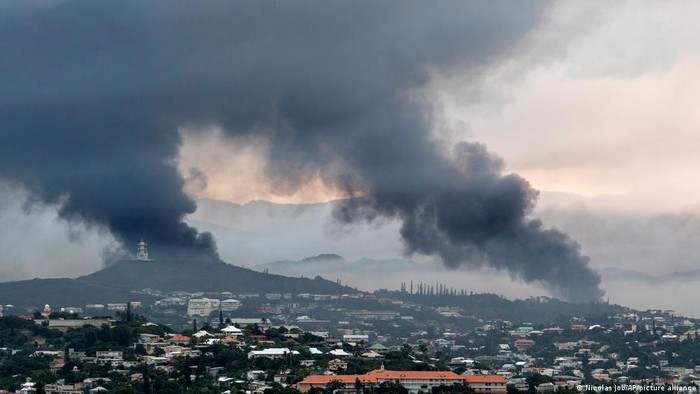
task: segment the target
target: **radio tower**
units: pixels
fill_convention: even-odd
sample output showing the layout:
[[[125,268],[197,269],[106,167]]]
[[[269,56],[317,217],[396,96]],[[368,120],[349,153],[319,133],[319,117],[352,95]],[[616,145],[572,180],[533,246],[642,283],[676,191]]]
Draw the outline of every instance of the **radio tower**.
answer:
[[[143,261],[148,261],[150,260],[149,255],[147,249],[147,244],[141,238],[141,240],[137,245],[137,247],[136,260]]]

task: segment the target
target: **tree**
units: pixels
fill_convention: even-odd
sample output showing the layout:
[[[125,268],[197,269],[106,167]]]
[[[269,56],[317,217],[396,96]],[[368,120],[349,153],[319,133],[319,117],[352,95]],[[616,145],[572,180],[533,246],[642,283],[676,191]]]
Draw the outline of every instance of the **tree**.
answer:
[[[143,393],[146,394],[150,394],[151,392],[151,386],[150,382],[149,369],[147,364],[145,364],[143,370]]]
[[[144,345],[139,343],[138,345],[137,343],[134,349],[134,353],[137,355],[146,355],[147,353],[147,351]]]
[[[387,381],[382,383],[375,389],[375,393],[382,394],[408,394],[408,390],[398,382],[393,382]]]
[[[38,369],[31,372],[32,381],[43,384],[47,383],[51,383],[55,381],[56,377],[54,373],[50,371],[47,367],[46,369]]]
[[[446,385],[442,385],[431,388],[431,394],[473,394],[476,392],[471,388],[464,384],[460,384]]]
[[[186,387],[190,387],[192,383],[191,378],[190,361],[190,357],[186,356],[183,364],[183,368],[182,372],[184,379],[184,383]]]
[[[542,383],[551,383],[554,381],[551,377],[537,373],[530,376],[526,379],[528,384],[528,393],[537,393],[537,387]]]
[[[327,384],[326,385],[324,390],[325,394],[333,394],[336,390],[340,390],[345,388],[345,386],[342,382],[335,380],[333,381],[332,381]]]
[[[356,394],[360,394],[363,392],[364,386],[362,382],[361,382],[359,378],[356,378],[355,383],[355,388]]]

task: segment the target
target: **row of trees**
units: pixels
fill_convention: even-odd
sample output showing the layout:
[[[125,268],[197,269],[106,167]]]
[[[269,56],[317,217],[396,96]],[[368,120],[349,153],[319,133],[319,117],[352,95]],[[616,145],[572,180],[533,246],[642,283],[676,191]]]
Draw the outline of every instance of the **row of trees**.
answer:
[[[458,289],[441,283],[429,284],[421,282],[416,284],[414,294],[414,284],[411,280],[408,285],[405,281],[400,284],[400,292],[404,293],[420,295],[447,295],[460,296],[473,295],[474,291],[469,291],[462,289]]]

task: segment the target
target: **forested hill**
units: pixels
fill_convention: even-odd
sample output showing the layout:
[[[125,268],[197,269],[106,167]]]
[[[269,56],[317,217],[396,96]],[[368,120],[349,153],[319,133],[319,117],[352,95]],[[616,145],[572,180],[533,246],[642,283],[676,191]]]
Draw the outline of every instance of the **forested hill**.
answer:
[[[460,309],[463,315],[476,317],[487,320],[529,321],[535,324],[544,323],[570,322],[572,317],[584,317],[589,322],[602,323],[613,315],[617,314],[633,312],[630,308],[605,302],[592,302],[572,303],[548,297],[534,297],[526,299],[510,300],[498,295],[486,293],[482,294],[471,293],[461,294],[442,294],[438,295],[414,294],[404,291],[394,291],[380,290],[375,293],[379,296],[383,296],[432,307],[448,306]]]
[[[73,279],[66,278],[54,279],[38,279],[0,283],[0,303],[16,305],[17,310],[37,310],[45,304],[83,307],[87,304],[96,303],[112,303],[133,301],[152,302],[158,298],[140,291],[147,288],[163,291],[211,292],[254,293],[294,293],[333,294],[355,293],[355,290],[324,279],[294,278],[260,272],[219,262],[208,262],[185,260],[155,260],[153,261],[122,261],[89,275]]]
[[[236,293],[295,293],[340,294],[357,291],[324,279],[295,278],[259,272],[225,263],[213,262],[198,262],[187,260],[156,260],[152,261],[121,261],[95,273],[77,279],[81,281],[124,289],[140,289],[149,288],[164,291],[188,291],[192,292],[225,291]]]

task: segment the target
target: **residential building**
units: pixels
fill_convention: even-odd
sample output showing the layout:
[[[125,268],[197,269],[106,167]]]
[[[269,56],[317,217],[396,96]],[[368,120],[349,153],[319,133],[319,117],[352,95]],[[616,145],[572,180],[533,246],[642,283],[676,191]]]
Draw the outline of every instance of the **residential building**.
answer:
[[[533,340],[527,339],[519,339],[514,342],[515,347],[518,351],[522,351],[530,347],[535,345],[537,343]]]
[[[229,312],[238,310],[242,304],[240,300],[234,299],[226,299],[221,301],[220,305],[220,309],[224,312]]]
[[[57,383],[53,384],[46,384],[44,387],[44,392],[62,394],[83,394],[86,386],[84,383],[68,384],[60,384]]]
[[[123,352],[119,351],[96,351],[96,360],[97,364],[102,365],[107,364],[111,365],[115,365],[123,362]]]
[[[345,334],[347,335],[343,335],[343,341],[346,342],[359,342],[363,341],[367,342],[369,339],[369,335],[359,334]]]
[[[387,382],[397,382],[407,389],[409,394],[416,394],[420,391],[429,392],[432,388],[443,385],[450,386],[456,384],[467,384],[479,394],[501,394],[506,393],[506,379],[493,375],[475,375],[469,376],[459,375],[451,371],[394,371],[382,369],[378,369],[363,375],[317,375],[309,376],[297,384],[297,389],[303,393],[307,392],[313,387],[322,388],[332,382],[338,382],[345,385],[345,392],[356,392],[355,382],[359,381],[363,386],[377,386]]]
[[[507,380],[501,376],[493,375],[464,375],[465,383],[478,394],[505,394],[507,391]]]
[[[65,332],[69,329],[74,329],[82,327],[85,325],[90,325],[99,328],[103,326],[103,325],[112,326],[114,325],[115,321],[114,319],[102,318],[97,318],[93,319],[52,319],[48,320],[48,327],[52,329],[56,329]]]
[[[346,370],[348,365],[349,364],[345,361],[338,359],[334,359],[328,362],[328,369],[329,371],[333,371]]]
[[[107,309],[109,310],[116,311],[126,311],[127,309],[127,303],[108,303],[107,305]]]
[[[75,307],[63,307],[59,309],[61,312],[71,314],[82,314],[83,312],[83,308]]]
[[[214,311],[219,309],[220,305],[220,300],[216,299],[206,298],[194,298],[189,300],[187,308],[187,314],[190,316],[208,316]]]
[[[231,325],[221,329],[221,333],[229,336],[236,337],[242,337],[244,332],[240,329],[232,325]]]
[[[289,355],[297,355],[300,353],[297,351],[292,351],[287,348],[269,348],[267,349],[250,351],[248,354],[248,358],[250,359],[262,357],[265,357],[273,359],[285,357]]]

